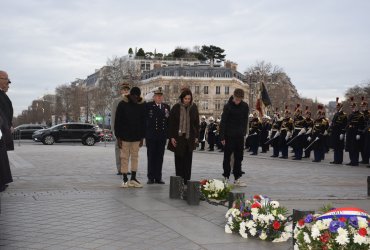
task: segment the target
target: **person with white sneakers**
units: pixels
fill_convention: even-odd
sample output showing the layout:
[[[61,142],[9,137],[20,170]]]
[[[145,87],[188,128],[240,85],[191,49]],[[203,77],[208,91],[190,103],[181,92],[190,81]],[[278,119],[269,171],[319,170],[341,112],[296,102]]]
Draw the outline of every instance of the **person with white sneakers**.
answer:
[[[240,180],[242,173],[241,167],[243,159],[244,142],[244,138],[247,132],[249,112],[249,108],[248,104],[243,101],[244,97],[244,91],[240,88],[235,89],[232,97],[230,98],[228,103],[224,105],[220,126],[220,139],[223,146],[224,144],[223,175],[226,182],[228,182],[231,171],[230,161],[232,153],[234,155],[233,174],[235,179],[234,184],[236,186],[247,186],[244,182]]]

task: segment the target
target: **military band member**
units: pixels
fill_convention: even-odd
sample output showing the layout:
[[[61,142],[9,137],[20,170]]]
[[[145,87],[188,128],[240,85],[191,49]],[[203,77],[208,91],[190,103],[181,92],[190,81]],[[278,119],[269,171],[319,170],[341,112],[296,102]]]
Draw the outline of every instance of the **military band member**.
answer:
[[[291,117],[291,113],[288,109],[288,105],[287,107],[286,105],[284,115],[284,120],[283,118],[280,130],[279,145],[282,156],[278,158],[288,159],[288,146],[287,144],[292,135],[293,129],[293,120]]]
[[[214,146],[216,142],[216,138],[217,126],[214,121],[215,121],[213,117],[209,117],[209,123],[207,127],[207,139],[209,146],[208,152],[209,151],[214,151]]]
[[[147,184],[166,184],[162,179],[162,172],[163,158],[165,150],[166,143],[168,136],[168,119],[170,112],[170,106],[164,103],[163,102],[163,91],[161,87],[158,87],[154,92],[153,101],[146,103],[146,142],[147,150],[148,166],[148,170],[147,174],[148,180]]]
[[[343,160],[344,140],[345,134],[345,130],[347,123],[347,114],[343,112],[343,107],[342,103],[339,102],[339,98],[337,96],[336,101],[336,108],[337,112],[335,113],[330,126],[330,144],[334,151],[334,160],[329,163],[334,164],[342,164]]]
[[[292,138],[291,143],[290,145],[293,147],[295,156],[294,156],[293,160],[300,160],[302,159],[303,151],[304,144],[306,140],[305,136],[304,136],[307,131],[306,130],[306,124],[305,119],[302,115],[302,109],[300,108],[300,104],[297,104],[294,116],[294,129]]]
[[[325,151],[324,144],[323,139],[324,141],[325,134],[329,126],[327,119],[325,117],[325,113],[324,108],[322,105],[318,105],[317,117],[314,122],[312,133],[312,137],[308,137],[312,144],[312,147],[314,151],[314,158],[313,162],[321,162],[321,161],[324,157]]]
[[[201,117],[200,127],[199,136],[199,141],[201,146],[200,151],[204,151],[205,149],[205,138],[206,140],[205,136],[207,125],[206,118],[203,114]]]
[[[368,110],[368,103],[365,99],[365,97],[362,97],[362,100],[360,105],[361,107],[361,111],[364,117],[364,124],[365,128],[363,132],[363,135],[361,139],[361,147],[362,145],[361,152],[361,156],[362,160],[361,163],[364,164],[369,164],[369,154],[367,148],[368,147],[370,142],[369,140],[370,138],[369,137],[368,130],[366,129],[369,124],[369,119],[370,114]]]
[[[282,122],[282,120],[278,111],[278,109],[277,107],[273,118],[271,132],[269,139],[270,139],[270,143],[273,149],[273,155],[270,156],[274,158],[275,158],[279,156],[279,142],[280,130]]]
[[[305,113],[305,121],[306,129],[307,131],[305,136],[306,140],[305,139],[304,147],[306,150],[304,151],[305,153],[303,158],[310,158],[310,154],[312,150],[308,148],[307,150],[307,148],[310,144],[310,143],[307,139],[312,136],[312,132],[314,121],[311,117],[312,114],[308,107],[309,106],[306,106]]]
[[[361,136],[364,129],[364,118],[363,114],[359,111],[357,104],[354,102],[354,98],[352,97],[350,98],[351,102],[350,106],[352,110],[352,112],[348,117],[348,121],[346,129],[346,143],[345,147],[346,149],[349,153],[350,162],[345,165],[354,166],[358,166],[359,164],[359,151],[361,150],[360,143]]]
[[[264,144],[269,140],[269,135],[271,130],[271,126],[270,117],[266,115],[264,115],[262,119],[261,131],[260,140],[261,149],[262,149],[261,153],[266,153],[268,150],[269,152],[269,146],[268,144]]]
[[[253,112],[253,117],[250,122],[249,133],[249,140],[251,152],[252,152],[251,155],[256,155],[258,154],[259,140],[262,127],[262,124],[258,116],[258,114],[255,110],[255,112]]]

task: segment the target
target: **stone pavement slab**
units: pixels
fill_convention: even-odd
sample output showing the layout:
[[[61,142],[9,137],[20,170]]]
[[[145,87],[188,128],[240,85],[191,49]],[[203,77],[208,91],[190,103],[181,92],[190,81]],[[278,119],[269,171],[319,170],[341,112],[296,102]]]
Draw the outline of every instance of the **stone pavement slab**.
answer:
[[[105,146],[101,143],[93,147],[89,147],[74,143],[57,144],[49,146],[22,140],[21,146],[16,145],[16,150],[9,153],[14,181],[6,191],[1,193],[0,238],[0,249],[287,249],[291,248],[291,243],[274,243],[264,242],[254,239],[243,239],[237,235],[224,234],[224,229],[226,208],[201,202],[199,206],[188,206],[185,201],[169,199],[169,177],[174,174],[174,159],[172,153],[167,151],[164,158],[163,177],[166,185],[145,185],[140,189],[120,189],[121,177],[115,175],[114,146],[111,142]],[[246,193],[247,197],[256,194],[263,194],[275,199],[289,209],[318,210],[321,206],[330,202],[335,206],[358,206],[370,212],[370,204],[367,194],[366,180],[370,170],[364,166],[356,167],[329,164],[331,153],[321,164],[315,164],[308,160],[298,162],[290,160],[274,159],[265,154],[252,157],[246,154],[243,164],[244,178],[249,186],[238,190]],[[221,178],[222,170],[222,153],[194,152],[192,177],[196,180],[203,178]],[[138,178],[146,183],[146,148],[141,148]]]

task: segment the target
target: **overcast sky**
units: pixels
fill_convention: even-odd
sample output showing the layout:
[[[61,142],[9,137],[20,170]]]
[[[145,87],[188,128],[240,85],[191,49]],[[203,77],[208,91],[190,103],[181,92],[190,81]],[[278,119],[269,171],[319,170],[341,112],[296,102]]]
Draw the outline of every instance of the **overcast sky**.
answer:
[[[33,100],[47,93],[53,93],[56,86],[73,81],[77,78],[85,78],[106,63],[107,59],[116,56],[126,55],[129,48],[141,47],[146,51],[169,53],[177,46],[192,48],[196,45],[215,45],[224,49],[228,59],[237,62],[239,71],[243,72],[249,67],[262,60],[282,67],[303,97],[316,98],[324,103],[344,95],[345,90],[352,86],[370,81],[370,1],[319,0],[307,1],[285,0],[256,1],[242,0],[234,1],[202,0],[170,1],[158,0],[154,1],[84,0],[2,0],[0,20],[0,69],[7,71],[12,81],[11,87],[8,93],[13,102],[16,115],[27,108]]]

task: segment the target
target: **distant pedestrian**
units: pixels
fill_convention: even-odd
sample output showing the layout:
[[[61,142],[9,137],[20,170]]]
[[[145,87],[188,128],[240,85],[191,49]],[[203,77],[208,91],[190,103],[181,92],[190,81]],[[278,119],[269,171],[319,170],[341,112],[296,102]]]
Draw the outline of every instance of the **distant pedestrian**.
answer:
[[[170,141],[168,144],[168,149],[174,152],[175,161],[176,175],[182,177],[184,180],[184,184],[187,184],[187,181],[191,179],[192,160],[193,152],[194,151],[198,142],[199,134],[199,114],[197,106],[193,102],[192,92],[188,88],[183,89],[179,97],[179,102],[173,106],[170,112],[169,123],[169,135]]]
[[[111,127],[114,132],[114,126],[115,122],[116,112],[118,104],[122,101],[124,96],[128,95],[130,90],[130,87],[128,83],[122,82],[124,83],[119,84],[118,89],[119,87],[119,92],[120,96],[115,99],[114,100],[112,104],[111,119]],[[117,175],[122,175],[121,170],[121,166],[120,149],[118,146],[118,140],[116,140],[115,143],[115,157],[116,161]]]
[[[148,179],[147,184],[166,184],[162,179],[162,170],[163,160],[165,149],[166,144],[168,136],[168,120],[170,112],[170,105],[163,103],[163,92],[162,87],[158,87],[157,89],[153,91],[154,95],[152,101],[146,103],[146,133],[145,137],[147,150],[148,166],[147,175]]]
[[[199,139],[198,138],[199,142],[200,146],[201,146],[200,151],[204,151],[205,149],[206,134],[205,136],[207,126],[206,117],[203,115],[201,118],[200,126]]]
[[[244,142],[244,138],[247,132],[249,111],[249,105],[243,101],[244,97],[244,91],[238,88],[234,90],[233,96],[229,99],[228,103],[224,106],[220,126],[220,137],[221,141],[224,146],[223,175],[226,181],[228,182],[231,171],[230,160],[231,162],[231,155],[234,154],[234,159],[233,174],[235,179],[234,184],[237,186],[246,186],[246,184],[239,179],[242,175],[241,167],[243,159]]]
[[[209,146],[208,151],[214,151],[214,147],[216,142],[216,138],[217,126],[213,117],[211,117],[213,116],[209,117],[209,123],[207,127],[207,138]]]
[[[123,182],[121,187],[125,188],[130,187],[142,187],[142,184],[138,181],[136,177],[138,166],[138,153],[140,148],[143,144],[143,140],[145,135],[145,111],[144,100],[140,96],[142,91],[137,87],[133,87],[130,91],[129,95],[123,97],[123,99],[119,104],[117,108],[114,127],[114,132],[117,138],[119,147],[121,151],[121,172],[123,176]],[[127,175],[129,168],[129,160],[131,163],[131,179],[129,183]]]
[[[0,162],[0,191],[4,191],[7,187],[7,183],[13,182],[8,160],[7,151],[14,150],[14,144],[13,139],[11,134],[13,131],[13,126],[12,122],[13,116],[13,108],[12,103],[6,93],[8,90],[11,82],[8,75],[5,71],[0,70],[0,120],[1,118],[0,124],[1,132],[0,149],[1,153]]]

